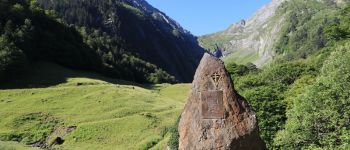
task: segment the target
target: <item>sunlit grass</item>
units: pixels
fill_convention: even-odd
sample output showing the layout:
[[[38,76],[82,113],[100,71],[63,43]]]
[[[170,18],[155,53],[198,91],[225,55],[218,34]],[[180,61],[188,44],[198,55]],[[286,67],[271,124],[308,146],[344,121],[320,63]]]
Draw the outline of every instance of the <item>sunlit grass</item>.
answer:
[[[77,126],[77,129],[63,137],[65,141],[63,144],[55,147],[61,149],[145,149],[151,148],[164,149],[169,138],[168,129],[173,126],[180,113],[186,99],[190,86],[189,84],[183,84],[175,85],[165,84],[155,85],[154,88],[145,88],[137,86],[113,83],[104,80],[88,77],[81,73],[78,73],[71,77],[65,78],[65,82],[60,83],[44,88],[29,88],[0,90],[0,140],[14,140],[5,138],[16,134],[23,143],[25,137],[29,143],[35,141],[31,136],[32,133],[40,138],[43,132],[50,129],[50,124],[54,124],[55,130],[59,127]],[[21,121],[17,127],[13,126],[17,119]],[[33,114],[40,114],[39,116],[33,117]],[[19,119],[17,118],[25,118],[31,120]],[[61,72],[66,70],[61,68]],[[54,139],[53,136],[48,139]]]

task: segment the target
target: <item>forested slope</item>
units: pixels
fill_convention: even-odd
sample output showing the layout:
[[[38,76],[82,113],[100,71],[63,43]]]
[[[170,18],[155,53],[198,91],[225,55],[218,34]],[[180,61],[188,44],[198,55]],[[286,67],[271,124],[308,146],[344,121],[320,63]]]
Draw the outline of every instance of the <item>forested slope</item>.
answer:
[[[115,51],[128,52],[159,67],[175,77],[179,81],[191,82],[196,68],[204,52],[204,50],[198,45],[195,37],[185,30],[172,19],[150,5],[144,0],[132,1],[134,0],[117,0],[113,1],[105,0],[89,0],[85,1],[77,0],[72,0],[68,1],[62,0],[38,0],[39,4],[45,8],[56,11],[58,16],[62,17],[64,22],[74,25],[84,34],[90,34],[94,32],[99,32],[111,38],[113,42],[109,44],[113,49],[108,51],[115,55]],[[89,39],[87,42],[94,42]],[[107,50],[100,49],[102,52]]]
[[[298,15],[293,15],[296,23],[293,25],[288,25],[283,29],[285,36],[281,36],[280,41],[286,41],[282,44],[279,42],[276,43],[279,55],[268,65],[258,70],[253,64],[245,65],[239,65],[232,63],[227,63],[226,65],[234,80],[237,90],[245,97],[256,110],[262,135],[261,135],[268,145],[269,149],[349,149],[349,132],[350,127],[349,116],[349,110],[350,104],[348,84],[350,83],[348,70],[350,67],[349,57],[350,47],[350,6],[337,9],[322,9],[316,13],[312,13],[308,15],[305,11]],[[301,9],[310,10],[311,6],[315,7],[317,3],[308,5],[306,1],[299,1],[294,3],[289,3],[284,7],[297,7]]]
[[[47,61],[54,62],[69,68],[98,72],[111,77],[141,83],[186,82],[191,81],[193,75],[196,67],[204,51],[196,43],[195,37],[179,26],[176,22],[168,23],[163,20],[158,20],[152,17],[150,12],[140,10],[127,1],[122,1],[111,4],[107,1],[70,1],[66,3],[62,1],[51,1],[55,8],[57,7],[57,12],[48,8],[43,9],[35,0],[2,0],[0,8],[0,51],[1,49],[0,58],[0,80],[5,81],[15,78],[14,75],[26,72],[30,63],[37,61]],[[70,16],[60,15],[60,13],[70,14]],[[165,15],[158,11],[159,15]],[[113,17],[108,15],[117,15]],[[79,7],[83,5],[87,7]]]

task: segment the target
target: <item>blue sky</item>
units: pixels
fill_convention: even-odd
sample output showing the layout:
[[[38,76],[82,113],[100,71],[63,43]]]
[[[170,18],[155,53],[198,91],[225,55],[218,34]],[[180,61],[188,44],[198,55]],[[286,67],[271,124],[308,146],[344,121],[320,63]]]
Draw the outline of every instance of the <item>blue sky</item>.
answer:
[[[232,24],[241,20],[249,18],[254,12],[265,4],[272,0],[147,0],[150,4],[162,11],[175,20],[181,24],[184,28],[188,30],[193,34],[197,36],[215,32],[224,30]]]

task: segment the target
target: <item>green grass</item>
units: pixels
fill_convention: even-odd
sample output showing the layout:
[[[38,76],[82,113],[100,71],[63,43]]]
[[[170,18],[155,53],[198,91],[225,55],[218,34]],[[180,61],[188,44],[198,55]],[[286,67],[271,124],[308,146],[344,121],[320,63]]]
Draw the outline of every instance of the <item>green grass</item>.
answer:
[[[21,88],[11,87],[11,83],[1,84],[5,87],[10,87],[13,89],[6,88],[0,91],[0,140],[5,141],[12,140],[19,141],[23,144],[32,144],[38,141],[43,140],[49,143],[58,135],[63,134],[51,134],[55,129],[73,126],[77,126],[76,130],[63,136],[65,142],[61,145],[54,146],[54,148],[63,149],[150,149],[164,149],[167,145],[170,136],[168,131],[175,123],[184,105],[190,86],[189,84],[180,84],[176,85],[164,84],[145,86],[142,85],[136,86],[124,81],[113,80],[96,74],[74,71],[60,67],[53,64],[44,63],[32,66],[41,70],[33,69],[30,76],[26,75],[25,79],[18,80],[16,85]],[[30,84],[31,89],[22,83]],[[41,88],[31,88],[33,87],[43,87]],[[4,145],[2,141],[0,145]]]
[[[6,142],[0,141],[0,150],[38,150],[38,148],[34,148],[29,146],[26,146],[22,144],[15,142]]]
[[[251,51],[248,52],[244,49],[240,49],[242,50],[238,50],[231,54],[223,58],[223,61],[226,63],[235,63],[245,65],[250,62],[254,62],[255,60],[259,59],[259,54],[255,52],[251,52]]]
[[[234,38],[238,38],[239,37],[226,36],[222,35],[222,32],[218,32],[211,35],[208,35],[199,37],[198,42],[203,48],[211,50],[215,50],[216,49],[216,45],[220,46],[220,47],[227,43]]]

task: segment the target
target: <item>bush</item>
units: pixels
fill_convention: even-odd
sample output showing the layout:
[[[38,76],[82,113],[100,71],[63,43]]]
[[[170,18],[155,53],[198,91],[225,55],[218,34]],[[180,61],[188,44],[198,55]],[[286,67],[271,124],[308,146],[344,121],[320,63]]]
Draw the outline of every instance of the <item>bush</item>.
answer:
[[[285,126],[285,129],[279,132],[275,140],[275,145],[282,149],[306,149],[311,148],[336,149],[349,148],[350,130],[350,112],[348,111],[350,108],[350,59],[350,42],[344,46],[339,46],[325,62],[320,74],[317,78],[315,83],[307,87],[304,93],[300,94],[294,99],[293,106],[294,107],[287,112],[288,119]]]
[[[289,87],[293,85],[296,80],[300,79],[303,75],[308,74],[312,74],[316,71],[304,62],[302,61],[290,61],[292,62],[277,63],[273,63],[269,66],[259,72],[251,71],[247,74],[239,77],[235,80],[235,85],[240,94],[242,94],[248,101],[256,112],[258,120],[259,127],[261,132],[261,136],[267,144],[270,149],[273,145],[273,140],[276,134],[283,126],[287,118],[285,113],[286,111],[287,105],[285,102],[285,94],[289,89]]]

